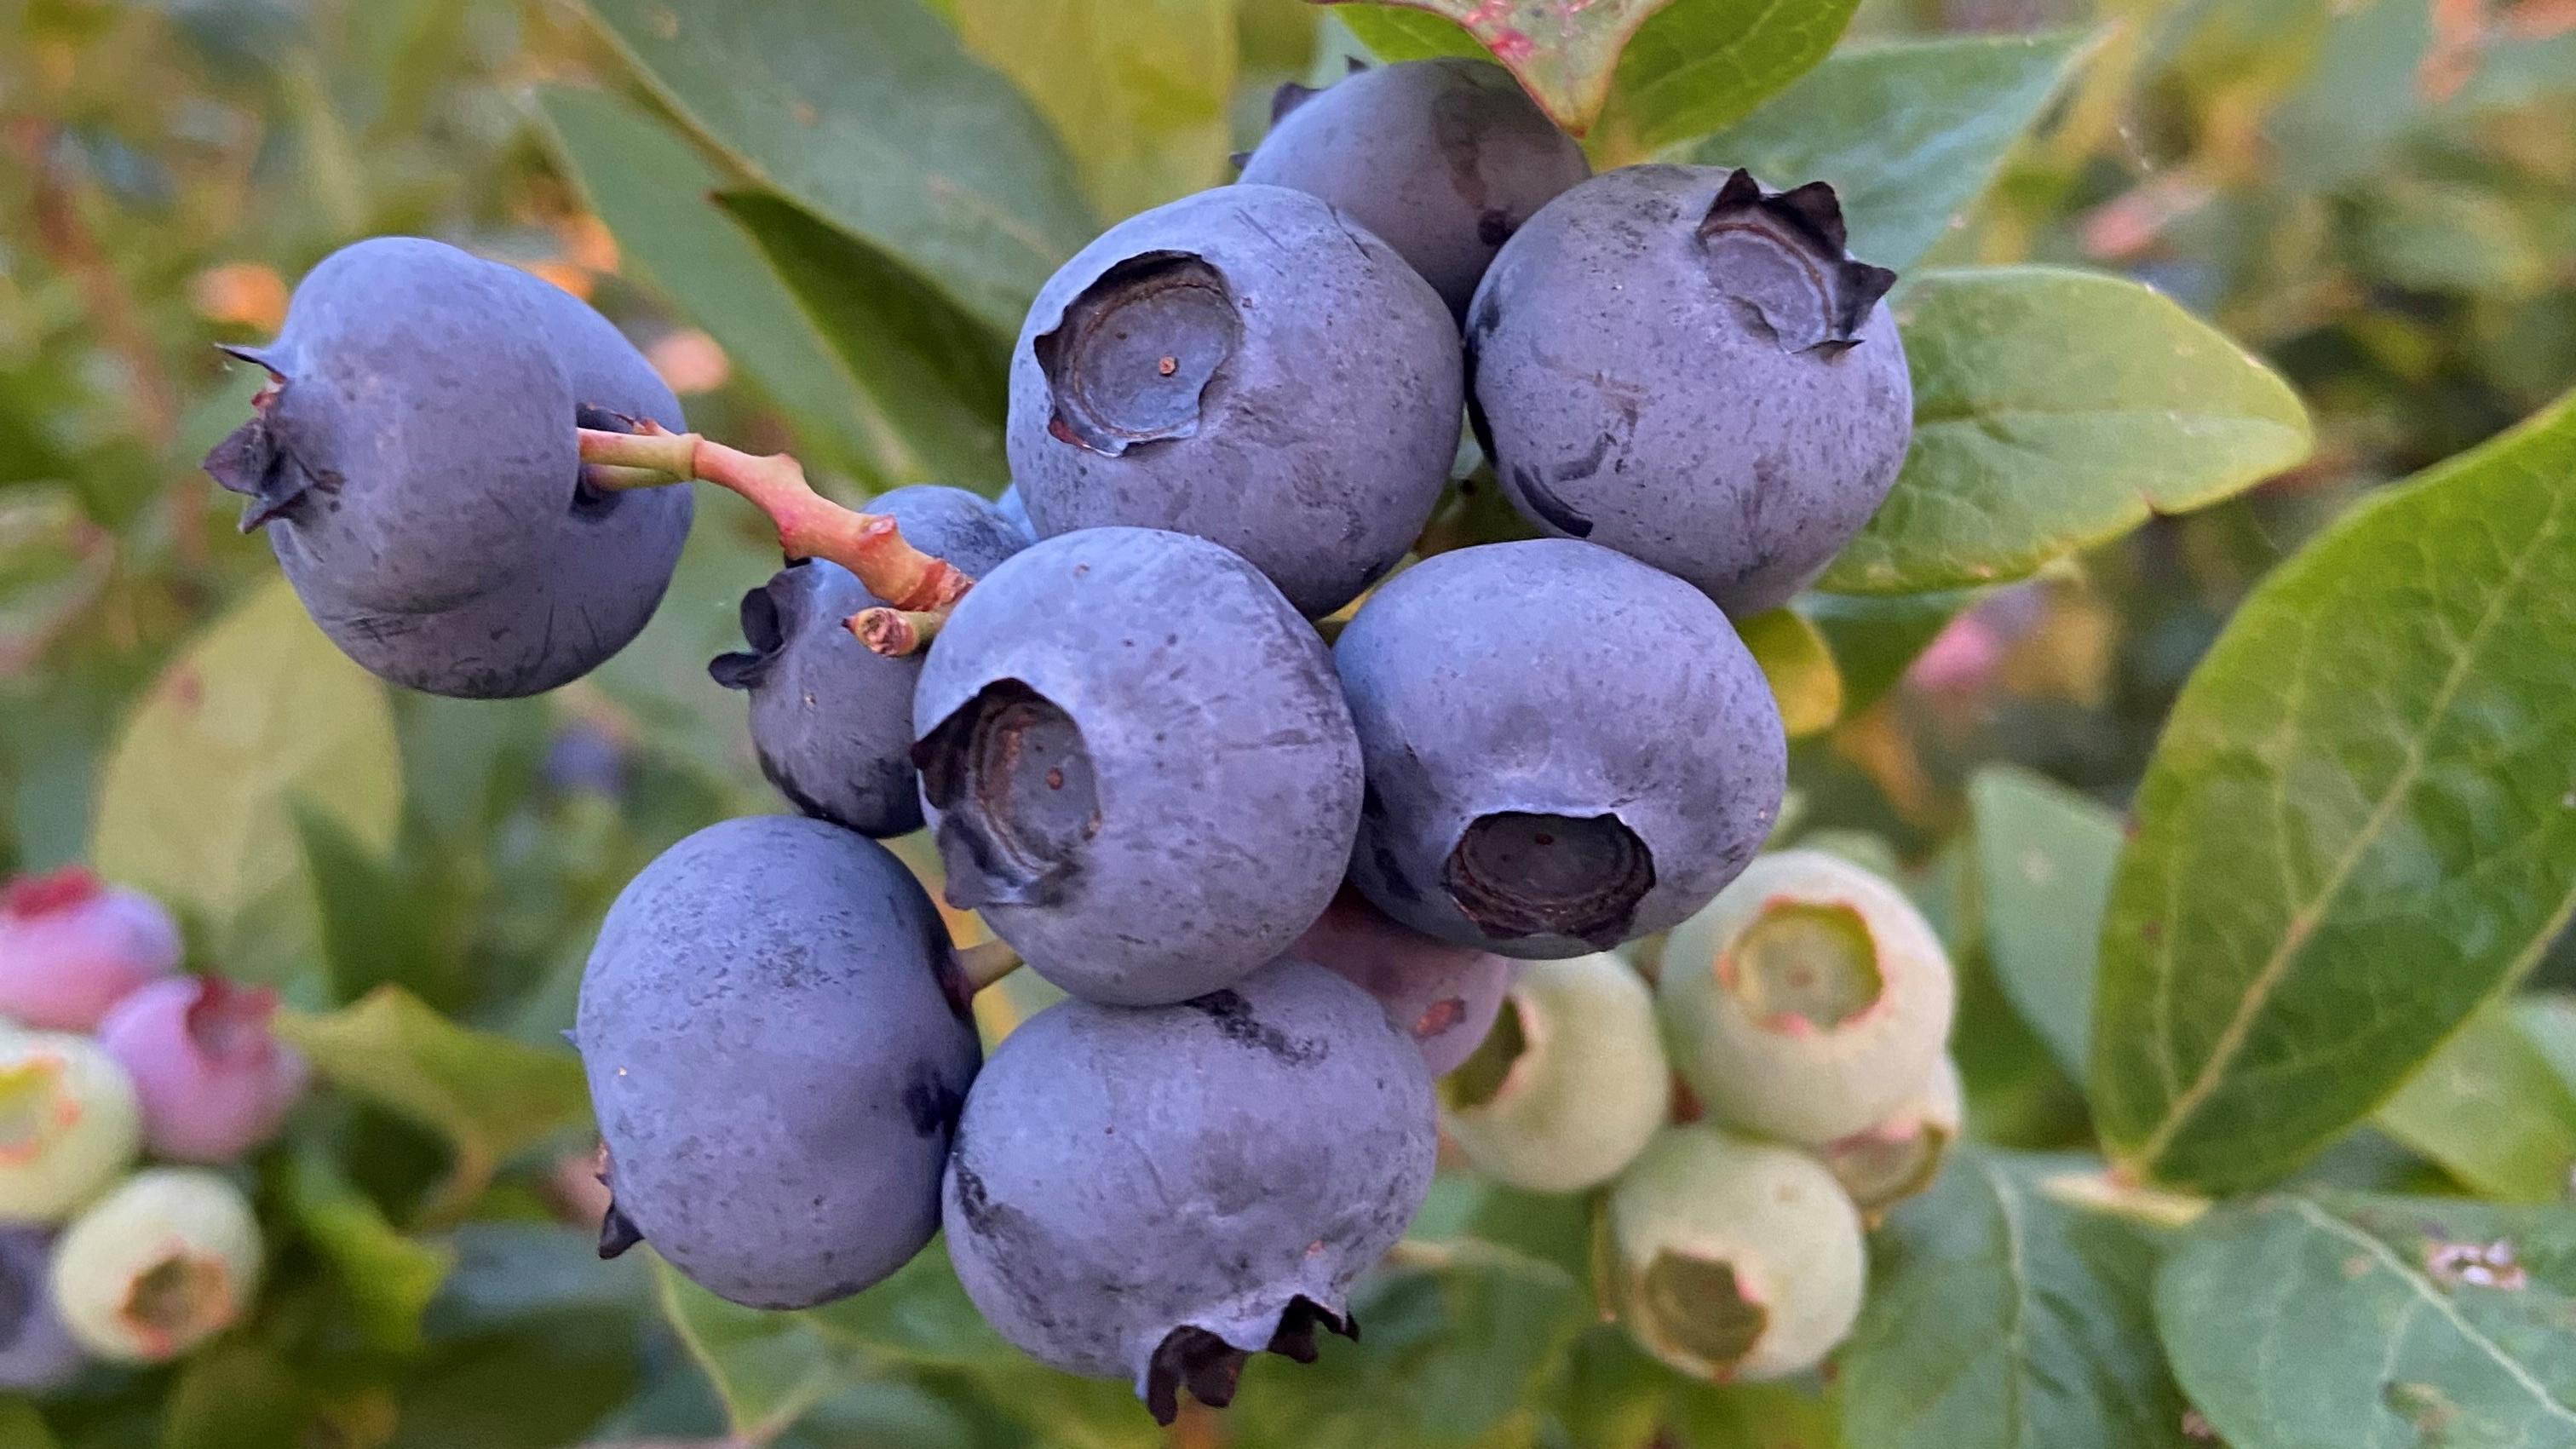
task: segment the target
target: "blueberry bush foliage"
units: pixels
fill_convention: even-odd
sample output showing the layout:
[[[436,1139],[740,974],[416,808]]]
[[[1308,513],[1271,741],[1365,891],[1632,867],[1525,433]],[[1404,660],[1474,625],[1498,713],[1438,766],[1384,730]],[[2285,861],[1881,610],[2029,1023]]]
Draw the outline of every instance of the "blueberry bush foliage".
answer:
[[[2560,945],[2576,888],[2576,12],[2559,0],[1421,0],[1402,6],[1261,0],[0,0],[0,867],[88,863],[179,913],[192,961],[274,989],[321,1088],[253,1165],[269,1280],[247,1322],[172,1367],[98,1371],[46,1400],[0,1395],[0,1445],[46,1449],[632,1444],[1684,1446],[1705,1449],[2576,1444],[2576,951]],[[736,699],[704,678],[776,548],[755,514],[711,491],[655,623],[593,676],[539,700],[466,704],[390,690],[342,660],[220,510],[195,461],[240,418],[246,385],[207,345],[270,336],[292,277],[355,236],[414,231],[538,270],[625,324],[709,435],[792,450],[840,497],[931,479],[999,492],[1009,343],[1040,284],[1108,222],[1230,177],[1279,84],[1446,53],[1498,59],[1601,166],[1677,158],[1836,187],[1858,257],[1895,269],[1916,428],[1895,492],[1809,593],[1745,627],[1795,737],[1782,838],[1867,860],[1907,881],[1958,963],[1967,1138],[1931,1187],[1874,1227],[1859,1327],[1819,1373],[1771,1385],[1695,1382],[1650,1361],[1601,1320],[1591,1285],[1590,1205],[1450,1171],[1357,1306],[1368,1336],[1305,1367],[1256,1362],[1240,1410],[1154,1428],[1126,1391],[1034,1367],[984,1327],[936,1250],[861,1297],[798,1314],[734,1308],[641,1254],[597,1259],[588,1093],[559,1032],[607,902],[658,851],[711,820],[770,809]],[[1043,1003],[1025,972],[978,1004],[989,1036]],[[1471,506],[1434,527],[1500,530]]]

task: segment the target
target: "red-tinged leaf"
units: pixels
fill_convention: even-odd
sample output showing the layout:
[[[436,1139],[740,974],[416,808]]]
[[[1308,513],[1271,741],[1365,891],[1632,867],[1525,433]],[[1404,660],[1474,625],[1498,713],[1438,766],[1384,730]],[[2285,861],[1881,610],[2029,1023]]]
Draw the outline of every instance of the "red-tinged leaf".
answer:
[[[1639,26],[1671,0],[1393,0],[1396,4],[1453,20],[1510,71],[1548,115],[1571,133],[1582,134],[1602,111],[1619,55]],[[1343,0],[1314,0],[1325,5]]]

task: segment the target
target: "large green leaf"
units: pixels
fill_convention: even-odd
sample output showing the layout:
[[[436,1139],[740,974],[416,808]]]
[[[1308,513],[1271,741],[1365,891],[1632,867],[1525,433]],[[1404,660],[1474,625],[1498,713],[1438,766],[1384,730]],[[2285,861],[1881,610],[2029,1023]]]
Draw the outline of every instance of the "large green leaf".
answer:
[[[1850,1449],[2137,1449],[2182,1444],[2183,1402],[2157,1357],[2149,1302],[2159,1245],[2153,1231],[2126,1217],[2071,1205],[2046,1190],[2047,1179],[2099,1168],[2079,1158],[2021,1156],[1979,1149],[1956,1156],[1929,1194],[1900,1206],[1873,1240],[1871,1286],[1859,1324],[1837,1360],[1844,1443]]]
[[[2185,512],[2226,498],[2305,459],[2314,440],[2305,410],[2280,377],[2171,301],[2140,284],[2051,266],[1926,272],[1900,294],[1896,306],[1915,388],[1915,431],[1911,451],[1889,498],[1828,571],[1820,586],[1853,593],[1901,593],[1999,582],[2028,576],[2053,560],[2117,536],[2158,512]]]
[[[2124,833],[2117,815],[2087,798],[2026,770],[1998,765],[1979,771],[1968,786],[1986,951],[2005,994],[2071,1079],[2082,1080],[2088,1060],[2093,988],[2101,925]]]
[[[2156,1285],[2157,1320],[2176,1374],[2210,1426],[2232,1449],[2365,1449],[2369,1446],[2511,1446],[2521,1449],[2576,1445],[2576,1209],[2492,1207],[2452,1200],[2338,1196],[2267,1196],[2212,1213],[2174,1250]]]
[[[766,1443],[820,1400],[858,1381],[857,1365],[832,1345],[806,1314],[769,1312],[734,1305],[687,1281],[656,1256],[651,1263],[662,1309],[688,1352],[712,1383],[725,1410],[729,1431],[747,1443]]]
[[[744,235],[703,199],[726,184],[727,178],[664,126],[606,92],[549,86],[537,92],[537,106],[554,142],[555,153],[618,242],[624,266],[707,331],[765,395],[787,413],[798,430],[800,454],[808,463],[843,468],[880,487],[927,478],[935,466],[922,458],[938,439],[911,439],[886,416],[886,407],[840,364],[838,356]]]
[[[1563,128],[1581,135],[1600,114],[1622,53],[1650,16],[1666,7],[1737,10],[1753,8],[1736,0],[1395,0],[1396,4],[1460,25],[1473,42],[1510,70],[1540,107]],[[1380,37],[1395,42],[1388,58],[1412,58],[1417,53],[1452,53],[1442,46],[1447,37],[1434,25],[1392,26],[1362,11],[1353,32],[1374,50]],[[1847,15],[1849,0],[1823,0],[1829,8],[1838,5]]]
[[[1826,58],[1857,8],[1857,0],[1674,0],[1640,27],[1618,62],[1605,130],[1621,146],[1652,150],[1701,136],[1740,119]]]
[[[1057,0],[1036,6],[1021,0],[949,0],[969,51],[1016,81],[1073,152],[1090,199],[1104,216],[1116,218],[1225,180],[1231,130],[1228,108],[1237,71],[1235,0]]]
[[[1006,80],[967,57],[953,30],[913,0],[831,5],[792,0],[588,0],[605,33],[667,104],[745,172],[906,265],[919,283],[941,290],[996,330],[1014,334],[1036,289],[1094,230],[1073,182],[1071,162],[1042,119]]]
[[[372,1346],[390,1352],[408,1352],[422,1344],[422,1316],[457,1259],[454,1248],[402,1235],[323,1151],[300,1151],[283,1169],[283,1197],[305,1239],[331,1266],[354,1308],[359,1329]]]
[[[1326,2],[1334,5],[1333,13],[1372,54],[1382,61],[1395,62],[1444,56],[1478,56],[1487,54],[1481,44],[1455,21],[1429,11],[1409,9],[1397,4]]]
[[[1002,442],[1010,342],[911,282],[877,253],[790,202],[763,192],[721,194],[716,201],[746,232],[832,347],[841,368],[871,398],[889,427],[912,445],[915,461],[898,476],[903,481],[937,480],[997,495],[1010,479]]]
[[[154,893],[201,926],[206,963],[232,976],[293,987],[301,997],[319,992],[313,971],[318,924],[295,817],[298,806],[312,809],[373,852],[390,847],[398,825],[402,792],[394,723],[383,686],[342,656],[310,622],[283,578],[272,578],[219,619],[167,667],[124,728],[102,770],[93,837],[93,857],[102,874]]]
[[[432,1214],[470,1203],[505,1159],[588,1117],[587,1091],[579,1061],[568,1051],[548,1050],[458,1026],[397,987],[381,987],[356,1004],[325,1015],[280,1014],[277,1033],[309,1057],[318,1073],[335,1086],[441,1133],[453,1147],[455,1170]]]
[[[2243,606],[2178,699],[2133,807],[2138,829],[2124,856],[2106,922],[2096,1004],[2091,1096],[2107,1143],[2129,1169],[2174,1183],[2217,1190],[2270,1180],[2374,1107],[2541,950],[2576,905],[2576,690],[2569,689],[2566,642],[2576,636],[2576,397],[2525,426],[2355,510],[2270,577]]]
[[[1984,192],[2009,152],[2093,46],[2085,31],[2060,31],[2020,36],[1980,36],[1872,45],[1838,52],[1736,125],[1688,146],[1685,157],[1698,163],[1744,167],[1779,189],[1821,180],[1833,185],[1840,197],[1854,254],[1879,266],[1909,269]]]
[[[2508,1200],[2541,1202],[2565,1200],[2576,1172],[2576,1093],[2530,1034],[2514,1003],[2499,1002],[2476,1015],[2376,1114],[2376,1125],[2410,1149],[2439,1164],[2452,1178],[2481,1195]]]

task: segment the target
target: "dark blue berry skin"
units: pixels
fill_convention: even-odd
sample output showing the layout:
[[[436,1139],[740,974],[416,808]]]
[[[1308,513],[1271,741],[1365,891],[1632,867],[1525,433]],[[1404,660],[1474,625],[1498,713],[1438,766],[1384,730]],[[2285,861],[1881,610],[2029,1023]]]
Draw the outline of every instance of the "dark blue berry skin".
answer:
[[[70,1337],[55,1308],[50,1283],[49,1259],[52,1234],[35,1228],[0,1225],[0,1389],[28,1394],[59,1387],[77,1376],[88,1360]]]
[[[951,905],[974,909],[1044,977],[1077,996],[1126,1006],[1172,1003],[1229,985],[1284,951],[1332,900],[1358,819],[1362,777],[1349,715],[1317,634],[1250,564],[1204,539],[1150,530],[1106,528],[1051,537],[1003,563],[968,594],[930,648],[914,698],[917,760]]]
[[[243,527],[265,527],[280,564],[318,625],[353,659],[392,683],[456,697],[509,697],[545,691],[586,673],[636,635],[660,602],[694,507],[687,485],[606,493],[583,483],[575,428],[646,417],[674,430],[685,426],[675,398],[615,328],[579,300],[528,274],[425,239],[378,237],[326,257],[298,286],[276,342],[240,353],[272,373],[274,395],[207,459],[219,483],[250,496]]]
[[[844,624],[853,613],[882,604],[846,570],[827,561],[809,560],[791,564],[742,600],[740,620],[749,650],[720,656],[709,665],[716,682],[748,693],[751,734],[764,774],[803,813],[881,838],[908,833],[923,824],[916,772],[911,762],[912,695],[921,667],[919,656],[888,658],[865,647]],[[908,542],[980,578],[1029,542],[990,502],[957,488],[918,485],[889,491],[869,503],[868,510],[895,518]]]
[[[1114,524],[1188,532],[1224,545],[1260,568],[1300,611],[1318,617],[1342,606],[1399,559],[1431,514],[1454,459],[1463,384],[1455,323],[1438,296],[1389,246],[1312,196],[1280,187],[1232,185],[1189,196],[1117,224],[1066,264],[1040,292],[1013,353],[1006,443],[1016,486],[1041,537]]]
[[[1545,116],[1506,71],[1482,60],[1441,57],[1361,70],[1319,92],[1284,86],[1274,104],[1274,126],[1242,168],[1242,182],[1288,186],[1321,197],[1391,245],[1438,291],[1453,313],[1463,315],[1479,280],[1504,242],[1547,202],[1592,174],[1581,147]]]
[[[611,907],[583,977],[574,1038],[584,1060],[615,1199],[602,1250],[621,1249],[639,1236],[694,1282],[740,1305],[799,1309],[860,1291],[903,1265],[937,1230],[939,1185],[957,1109],[978,1067],[980,1048],[943,922],[912,876],[884,847],[823,821],[772,815],[729,820],[688,836],[640,872]]]
[[[1777,195],[1724,168],[1647,165],[1607,173],[1563,194],[1520,230],[1493,263],[1467,316],[1473,415],[1502,487],[1526,518],[1552,534],[1607,545],[1692,581],[1739,619],[1782,604],[1819,574],[1889,493],[1910,444],[1912,402],[1906,357],[1884,295],[1895,276],[1847,256],[1842,215],[1830,188],[1819,184]]]
[[[995,510],[1007,520],[1030,542],[1036,541],[1036,531],[1016,485],[1005,487],[994,503]]]
[[[1334,656],[1361,740],[1369,788],[1350,879],[1379,910],[1414,930],[1459,945],[1524,958],[1572,957],[1673,926],[1696,911],[1748,864],[1776,821],[1785,785],[1787,745],[1766,679],[1718,607],[1683,582],[1597,545],[1542,538],[1441,553],[1398,575],[1371,595],[1339,637]]]
[[[1179,1388],[1221,1405],[1245,1356],[1269,1349],[1310,1356],[1317,1326],[1349,1332],[1348,1288],[1398,1241],[1429,1189],[1437,1146],[1433,1100],[1419,1052],[1364,992],[1323,968],[1287,959],[1225,990],[1173,1006],[1134,1010],[1066,1000],[1034,1016],[1006,1039],[968,1097],[946,1181],[943,1216],[949,1254],[966,1291],[997,1332],[1040,1361],[1075,1374],[1129,1379],[1159,1419],[1169,1423]]]

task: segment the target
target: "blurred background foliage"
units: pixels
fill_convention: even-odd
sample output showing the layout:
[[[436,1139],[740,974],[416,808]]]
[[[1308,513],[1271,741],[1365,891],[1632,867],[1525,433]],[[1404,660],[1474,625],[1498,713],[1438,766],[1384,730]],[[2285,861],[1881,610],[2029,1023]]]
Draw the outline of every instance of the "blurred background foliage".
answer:
[[[597,916],[634,869],[693,827],[769,807],[733,700],[702,675],[774,554],[745,511],[710,493],[673,592],[645,638],[593,678],[548,698],[496,706],[390,694],[350,675],[285,598],[268,557],[196,467],[254,388],[212,345],[267,336],[302,270],[338,245],[375,232],[427,233],[531,268],[599,304],[646,347],[704,431],[750,446],[795,449],[847,497],[922,477],[999,487],[998,381],[1020,260],[996,251],[935,288],[814,219],[834,205],[831,175],[745,179],[650,119],[677,102],[636,82],[622,48],[652,34],[651,5],[533,0],[0,0],[0,871],[85,859],[164,894],[188,918],[196,957],[320,1014],[392,982],[413,996],[304,1021],[302,1041],[344,1086],[265,1170],[294,1227],[261,1322],[179,1369],[94,1383],[41,1424],[0,1402],[0,1444],[540,1446],[787,1422],[809,1443],[988,1443],[1032,1372],[970,1362],[984,1349],[935,1291],[776,1324],[695,1302],[665,1323],[648,1298],[687,1291],[585,1253],[584,1101],[555,1044]],[[1972,814],[2025,802],[1978,767],[2011,760],[2117,810],[2182,682],[2252,584],[2363,494],[2499,432],[2576,383],[2576,5],[2564,0],[1866,0],[1851,39],[2078,27],[2094,48],[1978,209],[1934,244],[1931,264],[2054,261],[2147,280],[2280,369],[2315,414],[2316,455],[2293,474],[1983,596],[1887,689],[1931,629],[1900,628],[1873,681],[1846,659],[1844,717],[1799,749],[1800,827],[1934,873]],[[931,6],[1044,124],[996,124],[996,177],[1064,151],[1045,203],[1075,245],[1100,222],[1217,181],[1266,123],[1271,88],[1338,69],[1350,38],[1296,0],[1134,0],[1102,7],[940,0]],[[1568,1399],[1634,1415],[1636,1366],[1612,1340],[1514,1342],[1511,1324],[1557,1321],[1567,1283],[1536,1270],[1570,1230],[1527,1204],[1493,1235],[1531,1254],[1476,1277],[1430,1279],[1370,1322],[1376,1367],[1461,1392],[1516,1365],[1568,1377]],[[2068,1077],[1973,968],[1961,1040],[1980,1136],[2037,1148],[2087,1140]],[[1747,1390],[1644,1408],[1679,1443],[1802,1443],[1806,1400]],[[1141,1423],[1123,1395],[1046,1379],[1045,1433],[1066,1442],[1132,1442]],[[1368,1385],[1260,1372],[1248,1394],[1322,1442],[1370,1442],[1314,1397]],[[847,1384],[811,1364],[879,1352],[890,1311],[908,1311],[906,1371]],[[2424,1181],[2426,1167],[2370,1134],[2344,1150],[2368,1181]],[[1457,1322],[1480,1323],[1486,1358],[1444,1361]],[[1561,1443],[1616,1442],[1608,1426],[1555,1420]],[[1451,1227],[1494,1204],[1438,1199]],[[732,1364],[720,1389],[686,1362]]]

